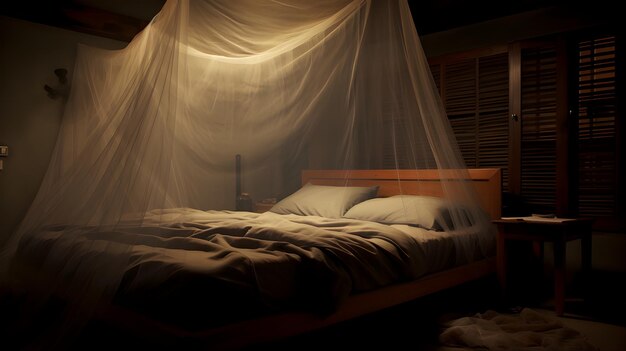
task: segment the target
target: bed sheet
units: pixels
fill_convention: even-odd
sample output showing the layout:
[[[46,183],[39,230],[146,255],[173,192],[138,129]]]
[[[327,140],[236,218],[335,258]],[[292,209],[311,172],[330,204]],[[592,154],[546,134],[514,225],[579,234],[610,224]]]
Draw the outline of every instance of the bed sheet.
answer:
[[[373,222],[345,219],[333,219],[314,216],[281,215],[270,212],[260,213],[233,211],[204,211],[186,208],[149,211],[142,219],[129,216],[112,228],[81,228],[54,226],[22,243],[20,250],[30,267],[50,277],[61,277],[74,267],[85,267],[85,277],[95,274],[119,275],[119,279],[101,279],[108,284],[115,282],[114,302],[157,319],[191,328],[203,328],[285,309],[305,309],[322,313],[332,312],[350,294],[371,290],[394,283],[411,280],[464,262],[457,257],[455,247],[461,237],[469,245],[480,232],[446,233],[402,225],[387,225]],[[72,251],[71,260],[63,259],[68,253]],[[99,287],[104,290],[114,287]]]

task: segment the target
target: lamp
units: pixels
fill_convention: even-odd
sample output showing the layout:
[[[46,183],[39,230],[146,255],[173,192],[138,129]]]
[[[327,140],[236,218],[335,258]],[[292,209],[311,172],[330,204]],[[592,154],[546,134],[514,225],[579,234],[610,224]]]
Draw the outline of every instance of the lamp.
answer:
[[[0,145],[0,171],[4,170],[3,169],[3,162],[2,158],[7,157],[8,157],[9,151],[9,150],[8,146],[4,145]]]

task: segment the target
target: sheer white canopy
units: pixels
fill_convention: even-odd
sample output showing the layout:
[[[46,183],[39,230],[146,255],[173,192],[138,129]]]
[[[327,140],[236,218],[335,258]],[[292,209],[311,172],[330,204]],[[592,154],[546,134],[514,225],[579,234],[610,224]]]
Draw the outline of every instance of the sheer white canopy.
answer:
[[[263,0],[168,0],[156,18],[122,50],[110,51],[81,45],[73,72],[73,79],[54,153],[40,190],[24,221],[2,253],[3,280],[12,284],[44,280],[51,293],[78,294],[76,313],[86,313],[94,300],[110,298],[121,280],[128,255],[124,255],[125,248],[102,242],[84,242],[76,233],[88,230],[99,233],[113,231],[121,224],[147,225],[144,214],[156,209],[189,208],[204,210],[233,210],[235,206],[235,155],[242,155],[242,189],[256,200],[285,197],[299,188],[301,169],[442,169],[463,174],[466,170],[433,80],[406,1],[368,0]],[[36,268],[20,259],[43,228],[64,227]],[[451,212],[455,228],[490,225],[478,206],[467,206],[463,212]],[[445,189],[448,200],[470,205],[477,203],[472,188],[464,182],[449,182]],[[113,260],[109,255],[86,258],[76,254],[80,245],[111,245],[105,250],[118,251]]]

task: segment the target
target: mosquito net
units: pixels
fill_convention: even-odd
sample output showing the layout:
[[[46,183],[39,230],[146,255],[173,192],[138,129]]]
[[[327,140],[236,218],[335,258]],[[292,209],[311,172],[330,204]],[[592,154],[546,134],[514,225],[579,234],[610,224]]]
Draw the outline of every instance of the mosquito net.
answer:
[[[299,189],[302,169],[434,169],[465,176],[465,168],[433,80],[406,1],[368,0],[271,1],[245,0],[168,0],[156,18],[123,49],[115,51],[79,46],[72,83],[55,149],[42,185],[24,221],[2,253],[3,280],[12,284],[46,286],[40,290],[80,297],[72,299],[77,306],[66,320],[79,321],[95,300],[110,299],[124,279],[129,279],[128,266],[143,236],[126,236],[126,245],[105,240],[123,227],[125,233],[139,233],[139,228],[160,228],[160,222],[178,223],[182,229],[190,217],[177,215],[167,209],[235,210],[237,190],[248,193],[255,200],[274,198],[279,200]],[[443,189],[448,200],[466,205],[462,211],[450,211],[449,230],[472,226],[488,233],[489,221],[478,206],[473,188],[464,181],[446,183]],[[475,248],[459,242],[456,255],[475,256]],[[477,245],[486,248],[494,238],[486,233]],[[97,247],[99,255],[82,255],[86,246]],[[85,231],[100,240],[85,240]],[[163,239],[162,246],[175,245],[174,241]],[[169,273],[157,270],[149,274],[165,276]]]

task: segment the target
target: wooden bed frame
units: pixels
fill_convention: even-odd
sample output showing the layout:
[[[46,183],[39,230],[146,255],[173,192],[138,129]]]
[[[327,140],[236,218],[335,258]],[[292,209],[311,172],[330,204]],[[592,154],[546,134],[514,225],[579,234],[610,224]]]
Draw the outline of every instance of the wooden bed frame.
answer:
[[[400,194],[423,195],[443,197],[443,187],[446,182],[471,181],[477,194],[481,207],[490,215],[491,219],[499,219],[501,215],[501,169],[482,168],[484,169],[452,170],[438,170],[434,169],[422,170],[303,170],[302,175],[302,184],[310,183],[320,185],[351,186],[379,186],[378,197],[386,197]]]
[[[352,295],[333,313],[324,317],[304,312],[288,312],[235,323],[200,332],[191,332],[140,318],[142,324],[150,329],[152,335],[155,331],[185,338],[190,338],[209,347],[219,349],[235,349],[264,342],[268,342],[314,330],[371,313],[403,303],[495,273],[495,256],[486,259],[427,275],[414,281],[396,284],[369,292]],[[360,186],[379,185],[379,196],[383,197],[398,194],[418,194],[436,196],[441,196],[443,183],[449,181],[471,181],[477,191],[481,205],[494,220],[500,218],[501,210],[501,169],[469,169],[468,172],[429,170],[352,170],[348,171],[328,170],[305,170],[302,174],[302,182],[323,185],[347,185]],[[137,318],[123,318],[132,330],[132,325],[137,323]]]

